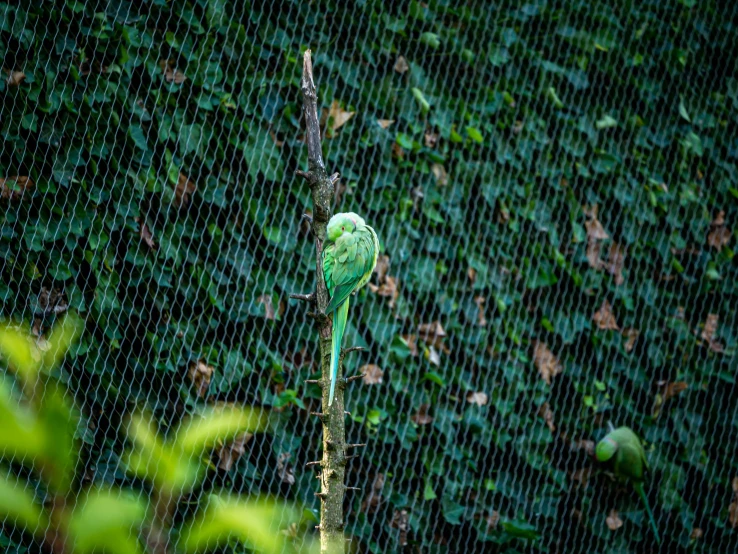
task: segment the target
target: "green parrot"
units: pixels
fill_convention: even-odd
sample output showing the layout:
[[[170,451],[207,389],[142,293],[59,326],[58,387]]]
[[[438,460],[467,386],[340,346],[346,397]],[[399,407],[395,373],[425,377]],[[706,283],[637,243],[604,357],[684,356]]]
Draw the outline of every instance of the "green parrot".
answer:
[[[331,352],[331,381],[328,406],[333,403],[342,340],[347,319],[349,304],[349,296],[367,283],[377,263],[379,244],[375,231],[359,216],[352,212],[335,214],[328,222],[326,240],[323,252],[323,269],[327,288],[331,297],[325,313],[333,313],[332,345]]]
[[[599,462],[611,462],[614,473],[617,478],[624,481],[629,480],[640,497],[644,505],[657,542],[661,544],[657,526],[649,505],[643,486],[644,475],[648,470],[648,464],[642,444],[636,434],[629,428],[623,426],[613,430],[604,437],[596,446],[596,457]]]

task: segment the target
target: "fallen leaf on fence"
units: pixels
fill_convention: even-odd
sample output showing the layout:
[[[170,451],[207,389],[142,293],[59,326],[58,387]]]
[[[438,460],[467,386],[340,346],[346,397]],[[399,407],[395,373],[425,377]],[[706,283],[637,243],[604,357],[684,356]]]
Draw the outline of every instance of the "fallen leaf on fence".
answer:
[[[379,286],[369,282],[368,286],[371,292],[383,297],[389,297],[388,308],[393,309],[396,301],[399,296],[398,284],[395,278],[388,275]]]
[[[393,70],[401,74],[406,73],[409,69],[409,64],[404,56],[400,55],[397,59],[394,65]]]
[[[336,131],[350,120],[355,114],[355,112],[350,112],[343,109],[337,100],[333,100],[328,114],[330,119],[332,119],[331,130],[335,132]]]
[[[428,413],[428,409],[430,405],[426,403],[421,405],[416,413],[411,417],[412,421],[418,425],[425,425],[431,423],[433,419]]]
[[[432,322],[418,325],[418,336],[421,340],[429,345],[433,346],[447,354],[450,352],[443,342],[447,335],[439,320],[437,320]]]
[[[31,189],[36,185],[28,176],[13,176],[6,178],[0,178],[0,198],[14,200],[22,197],[26,191]]]
[[[203,399],[206,395],[214,372],[214,367],[208,365],[204,360],[199,360],[196,362],[191,362],[189,368],[189,377],[192,383],[194,384],[197,396]]]
[[[703,329],[700,335],[703,340],[705,340],[711,350],[715,352],[722,352],[724,348],[722,344],[714,338],[717,330],[719,319],[718,314],[708,314],[707,318],[703,326]]]
[[[407,545],[407,536],[409,517],[407,510],[394,510],[392,521],[390,523],[390,527],[395,528],[399,530],[399,544],[403,547]]]
[[[548,428],[552,433],[556,431],[554,420],[554,415],[552,411],[548,402],[544,402],[539,409],[539,415],[543,417],[545,421]]]
[[[628,328],[623,330],[622,334],[626,339],[624,346],[626,352],[631,352],[635,345],[637,339],[640,333],[637,329],[633,328]]]
[[[598,311],[594,312],[593,319],[599,329],[608,330],[619,330],[619,327],[617,323],[610,304],[607,300],[604,300]]]
[[[436,180],[436,183],[440,186],[446,186],[448,183],[448,174],[445,168],[442,164],[436,163],[431,164],[431,170]]]
[[[186,75],[174,67],[172,60],[163,60],[165,59],[159,61],[159,66],[163,72],[165,77],[165,80],[170,83],[181,84],[187,79]]]
[[[395,120],[385,119],[378,119],[377,122],[381,128],[386,129],[390,126],[395,122]]]
[[[373,364],[367,364],[360,367],[359,372],[360,374],[364,374],[363,380],[364,384],[370,385],[379,384],[383,383],[383,377],[384,373],[381,368],[377,365]]]
[[[725,221],[724,217],[725,213],[722,209],[711,223],[711,230],[708,236],[708,244],[712,247],[719,251],[731,241],[732,234],[731,230],[724,225]]]
[[[277,469],[281,482],[291,485],[295,483],[294,471],[292,465],[289,461],[291,458],[291,454],[287,452],[281,452],[277,459]]]
[[[559,361],[547,345],[540,341],[535,341],[534,346],[534,354],[533,352],[534,361],[539,373],[546,383],[550,385],[552,381],[553,377],[561,373],[563,369]]]
[[[612,509],[609,514],[606,520],[607,525],[610,530],[614,531],[618,529],[623,526],[623,522],[619,517],[618,512],[614,509]]]
[[[613,242],[610,247],[609,254],[609,258],[607,266],[607,270],[612,276],[613,274],[616,286],[620,285],[624,282],[624,278],[622,274],[626,252],[624,247],[617,243]]]
[[[372,488],[362,502],[361,509],[363,513],[370,513],[375,511],[382,501],[382,492],[385,482],[385,475],[379,472],[375,477],[372,484]]]
[[[470,403],[475,404],[479,406],[485,406],[488,402],[488,395],[483,392],[472,392],[467,395],[466,399]]]
[[[265,313],[265,318],[268,320],[276,320],[276,315],[275,310],[273,304],[272,296],[269,294],[262,294],[257,298],[257,302],[264,305]]]
[[[190,197],[197,189],[196,184],[188,177],[182,173],[179,173],[177,185],[175,187],[175,206],[180,207],[185,206],[189,203]]]
[[[734,477],[732,481],[733,498],[731,503],[729,507],[729,523],[733,529],[738,528],[738,477]]]
[[[228,472],[245,452],[245,447],[254,435],[250,433],[243,433],[234,437],[234,440],[221,446],[217,451],[218,463],[218,468]]]
[[[136,217],[135,220],[139,225],[139,233],[140,237],[151,249],[155,249],[156,245],[153,239],[153,235],[145,221],[142,225],[140,218]]]
[[[5,70],[8,76],[7,81],[8,86],[18,86],[24,81],[26,77],[25,73],[21,71],[17,71]]]
[[[487,326],[487,320],[486,318],[484,305],[486,301],[486,298],[482,296],[474,296],[474,302],[478,309],[477,318],[477,325],[483,327]]]
[[[408,335],[401,335],[401,338],[405,341],[410,352],[410,356],[416,357],[418,354],[417,341],[417,337],[413,333]]]

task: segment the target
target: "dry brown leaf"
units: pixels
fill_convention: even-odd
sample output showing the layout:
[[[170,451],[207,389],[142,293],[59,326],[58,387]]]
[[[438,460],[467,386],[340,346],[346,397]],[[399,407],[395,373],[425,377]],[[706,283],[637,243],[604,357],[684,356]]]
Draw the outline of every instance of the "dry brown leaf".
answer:
[[[729,522],[732,528],[734,529],[738,528],[738,477],[734,477],[732,481],[733,498],[731,503],[729,507]]]
[[[596,451],[596,447],[594,441],[585,439],[581,439],[574,442],[571,446],[576,450],[584,450],[590,456],[594,456]]]
[[[404,56],[400,55],[397,59],[394,65],[394,71],[399,72],[397,73],[403,74],[409,70],[409,64]]]
[[[420,339],[428,344],[445,351],[447,353],[443,344],[443,341],[447,335],[439,320],[437,320],[432,322],[419,325],[418,330],[418,336]]]
[[[607,525],[610,530],[614,531],[618,529],[623,526],[623,521],[619,517],[618,512],[614,509],[612,509],[606,520]]]
[[[159,60],[159,66],[163,72],[165,77],[165,80],[170,83],[181,84],[187,79],[186,75],[174,67],[172,60]]]
[[[622,273],[626,253],[625,248],[617,243],[613,242],[610,247],[608,264],[606,266],[609,273],[614,276],[614,281],[617,286],[621,285],[624,281]]]
[[[25,192],[33,188],[35,184],[28,176],[13,176],[6,178],[0,178],[0,198],[14,200],[22,197]]]
[[[417,356],[418,354],[417,341],[417,337],[413,333],[409,335],[402,335],[401,338],[406,342],[411,355],[412,356]]]
[[[190,195],[196,191],[197,187],[195,183],[185,175],[183,173],[179,173],[178,182],[175,188],[175,203],[177,207],[185,206],[189,203]]]
[[[275,310],[273,305],[272,296],[269,294],[262,294],[257,298],[257,302],[263,304],[265,309],[265,318],[268,320],[276,320],[276,315]]]
[[[708,244],[712,247],[719,251],[730,242],[732,235],[730,229],[724,226],[725,222],[725,213],[722,209],[712,222],[711,225],[711,230],[708,236]]]
[[[547,426],[552,433],[556,431],[554,420],[554,415],[548,402],[545,402],[539,409],[539,415],[543,417],[545,421]]]
[[[470,266],[467,270],[467,276],[470,280],[473,285],[476,281],[477,274],[477,270]]]
[[[407,510],[395,510],[393,516],[392,520],[390,523],[390,527],[395,528],[399,530],[399,544],[404,547],[409,542],[407,541],[409,516]]]
[[[292,486],[295,482],[294,471],[292,465],[289,461],[291,458],[291,454],[287,452],[279,453],[277,460],[277,466],[278,474],[282,483],[285,483]]]
[[[385,255],[378,256],[376,265],[373,272],[377,274],[379,282],[383,282],[388,273],[390,266],[390,260],[389,256]]]
[[[487,325],[487,318],[486,320],[484,305],[486,301],[486,298],[480,295],[474,297],[474,302],[478,309],[477,320],[477,325],[484,327]]]
[[[188,374],[191,381],[194,384],[197,396],[203,399],[206,395],[214,372],[214,367],[208,365],[204,360],[199,360],[196,362],[191,362],[189,368]]]
[[[622,335],[627,338],[624,347],[627,353],[633,350],[636,341],[640,333],[637,329],[633,328],[628,328],[623,330]]]
[[[343,109],[337,100],[333,100],[329,112],[329,116],[332,120],[331,129],[334,132],[348,122],[355,114],[355,112],[350,112]]]
[[[705,322],[700,337],[705,340],[711,350],[718,353],[724,351],[723,345],[715,339],[715,334],[717,330],[719,319],[718,314],[709,314]]]
[[[587,247],[586,254],[590,267],[598,270],[602,267],[603,263],[600,258],[600,252],[601,248],[600,241],[609,239],[609,236],[598,219],[598,207],[596,204],[590,207],[584,207],[583,210],[589,219],[585,222],[585,226],[587,234]]]
[[[429,129],[427,129],[424,134],[424,143],[427,148],[434,148],[436,145],[439,137],[438,133],[433,132]]]
[[[447,172],[445,168],[442,164],[436,163],[431,164],[431,170],[439,186],[446,186],[448,183],[448,176]]]
[[[411,415],[411,420],[418,425],[426,425],[432,422],[433,418],[428,414],[428,409],[430,405],[426,403],[421,405],[416,413],[412,417]]]
[[[431,364],[437,367],[440,367],[441,360],[439,351],[433,346],[431,346],[425,351],[426,359],[428,359]]]
[[[17,71],[5,70],[8,76],[7,81],[8,86],[19,86],[23,80],[24,81],[26,77],[25,73],[21,71]]]
[[[475,404],[479,406],[483,406],[487,404],[488,400],[488,395],[483,392],[472,392],[467,395],[466,399],[470,403]]]
[[[599,329],[608,330],[619,330],[619,327],[613,314],[611,304],[606,300],[604,300],[600,308],[593,316],[593,320]]]
[[[52,314],[59,314],[68,310],[68,302],[64,296],[64,292],[56,288],[50,290],[46,287],[42,287],[39,292],[37,299],[36,313],[45,315]]]
[[[396,300],[399,296],[399,292],[396,279],[390,276],[387,276],[382,284],[378,286],[371,283],[367,285],[372,293],[376,293],[380,296],[391,298],[387,305],[390,309],[394,308]]]
[[[395,120],[387,119],[378,119],[377,122],[381,128],[386,129],[390,126],[395,122]]]
[[[714,229],[709,233],[708,238],[708,244],[719,251],[725,246],[729,243],[732,236],[732,232],[727,227],[721,226]]]
[[[682,392],[688,388],[688,384],[685,382],[671,382],[667,383],[664,395],[664,402],[668,401],[671,398],[678,396]]]
[[[153,239],[153,235],[151,231],[146,223],[141,224],[140,218],[136,217],[135,220],[139,225],[139,233],[140,237],[151,249],[155,249],[156,245]]]
[[[490,514],[488,514],[486,518],[487,528],[488,533],[496,528],[500,520],[500,516],[499,512],[495,510]]]
[[[402,147],[398,144],[394,142],[391,147],[392,155],[396,158],[400,160],[404,160],[404,151]]]
[[[245,452],[245,446],[254,435],[250,433],[243,433],[238,435],[230,442],[220,447],[217,452],[218,460],[218,468],[228,472]]]
[[[363,382],[368,385],[380,384],[383,382],[383,378],[384,372],[378,365],[374,364],[367,364],[359,368],[359,373],[364,375]]]
[[[559,361],[547,345],[540,341],[535,341],[533,357],[534,357],[534,361],[539,373],[546,383],[550,385],[554,377],[562,372],[562,367]]]
[[[382,492],[385,482],[385,475],[379,472],[375,477],[370,491],[362,502],[361,510],[366,513],[374,512],[382,501]]]

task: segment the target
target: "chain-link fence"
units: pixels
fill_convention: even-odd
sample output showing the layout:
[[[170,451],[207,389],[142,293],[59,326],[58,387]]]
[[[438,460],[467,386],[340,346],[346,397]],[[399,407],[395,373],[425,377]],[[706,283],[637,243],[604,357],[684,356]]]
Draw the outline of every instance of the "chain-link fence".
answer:
[[[714,2],[479,2],[123,1],[66,1],[0,5],[1,103],[0,183],[2,214],[0,298],[3,316],[18,319],[42,341],[59,315],[74,311],[85,319],[85,331],[56,373],[82,414],[76,435],[82,450],[72,487],[81,491],[93,483],[147,491],[125,468],[126,426],[128,415],[145,406],[165,432],[197,408],[228,403],[266,408],[270,428],[214,450],[203,492],[217,486],[249,496],[267,495],[301,502],[316,514],[318,481],[305,463],[320,457],[319,388],[303,381],[316,378],[317,338],[303,306],[287,295],[314,290],[315,252],[301,215],[311,209],[309,189],[293,172],[307,168],[299,84],[302,50],[313,49],[327,170],[341,172],[334,210],[358,212],[379,234],[381,252],[374,277],[352,304],[344,343],[368,348],[347,358],[348,374],[364,373],[363,385],[347,388],[347,440],[368,445],[348,466],[346,508],[346,533],[355,552],[732,552],[737,548],[738,507],[735,232],[738,213],[736,35],[736,6]],[[629,485],[613,481],[592,456],[609,423],[630,426],[643,440],[650,469],[644,487],[662,539],[657,545],[639,499]],[[7,519],[0,527],[0,543],[7,552],[36,552],[40,544]],[[6,456],[4,470],[26,478],[42,503],[44,484]],[[181,519],[191,509],[186,501],[173,516]]]

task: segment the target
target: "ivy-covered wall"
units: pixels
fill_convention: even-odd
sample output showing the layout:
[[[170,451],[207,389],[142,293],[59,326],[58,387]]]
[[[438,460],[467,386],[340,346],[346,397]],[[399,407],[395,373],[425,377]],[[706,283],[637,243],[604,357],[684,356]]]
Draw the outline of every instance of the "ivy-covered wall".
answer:
[[[73,309],[86,318],[86,333],[58,373],[84,411],[77,438],[84,444],[84,466],[78,468],[78,488],[91,482],[135,485],[121,463],[124,417],[137,407],[148,406],[166,427],[198,405],[227,401],[265,406],[272,414],[270,431],[213,454],[212,482],[245,493],[269,492],[317,507],[315,474],[304,466],[320,449],[319,423],[307,414],[319,406],[319,391],[313,384],[317,341],[304,309],[287,294],[312,290],[314,279],[313,247],[299,216],[310,207],[309,189],[293,172],[307,167],[299,91],[302,50],[312,48],[325,127],[324,148],[329,171],[340,171],[336,210],[359,212],[379,233],[383,253],[372,282],[353,304],[345,343],[369,348],[347,359],[349,371],[366,373],[363,386],[348,390],[348,439],[369,444],[348,469],[349,485],[364,488],[347,494],[347,531],[357,552],[651,552],[656,548],[637,496],[599,471],[589,454],[610,423],[630,426],[644,439],[651,470],[647,493],[668,552],[730,552],[738,548],[738,405],[736,401],[737,277],[734,230],[738,224],[738,84],[736,68],[738,7],[718,2],[668,1],[397,2],[167,0],[0,3],[0,210],[0,300],[3,316],[23,319],[41,339],[57,315]],[[26,538],[7,523],[0,526],[0,542],[7,552],[25,552]]]

